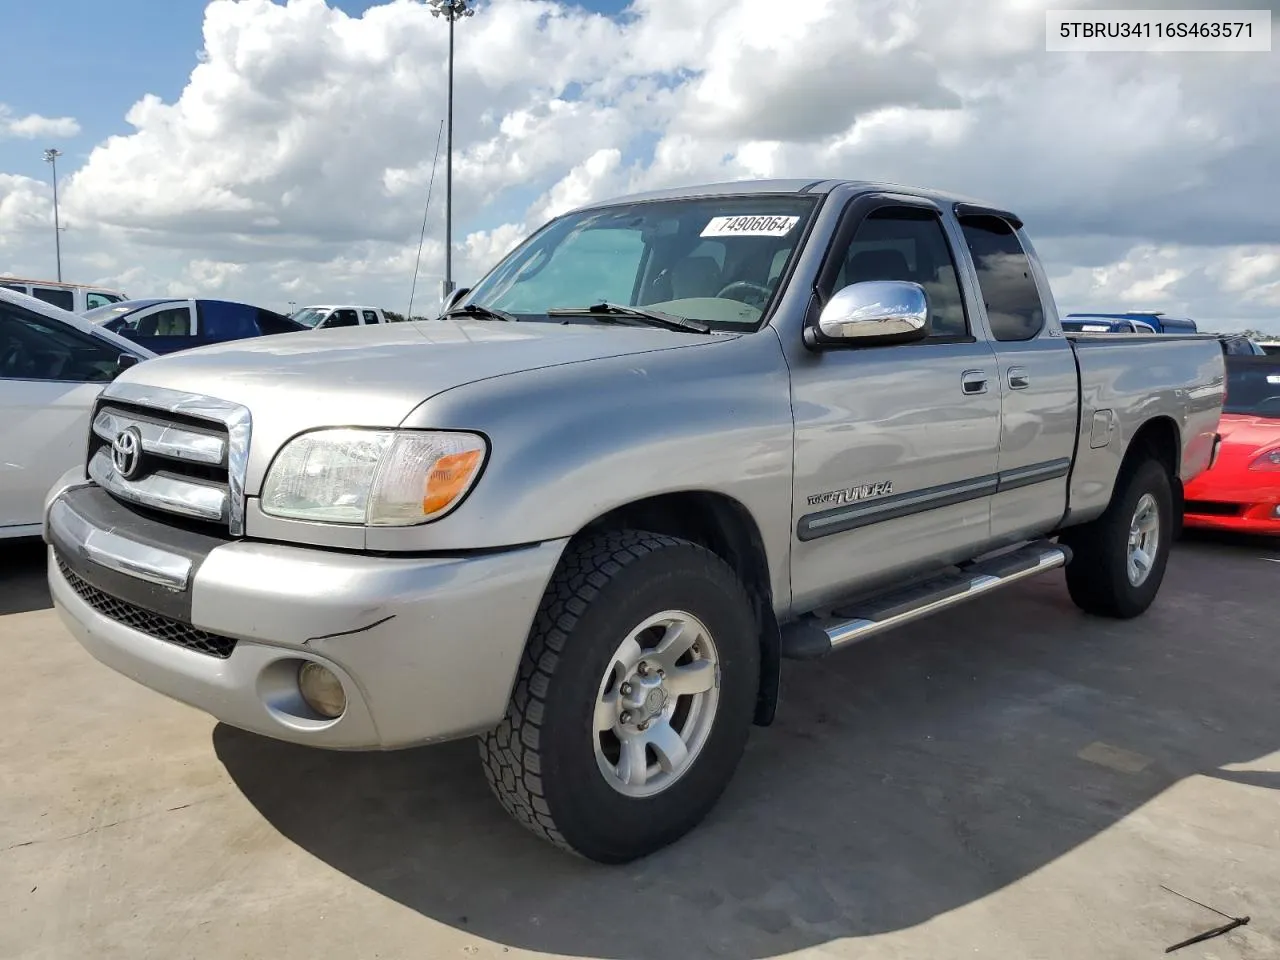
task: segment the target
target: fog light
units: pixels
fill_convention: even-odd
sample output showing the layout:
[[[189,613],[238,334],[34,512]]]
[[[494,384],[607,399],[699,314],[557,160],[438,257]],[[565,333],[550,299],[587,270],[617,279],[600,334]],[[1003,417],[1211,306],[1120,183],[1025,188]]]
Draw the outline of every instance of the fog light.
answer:
[[[346,698],[340,679],[331,671],[316,662],[306,662],[299,669],[298,684],[301,695],[308,706],[326,718],[338,718],[345,712]]]

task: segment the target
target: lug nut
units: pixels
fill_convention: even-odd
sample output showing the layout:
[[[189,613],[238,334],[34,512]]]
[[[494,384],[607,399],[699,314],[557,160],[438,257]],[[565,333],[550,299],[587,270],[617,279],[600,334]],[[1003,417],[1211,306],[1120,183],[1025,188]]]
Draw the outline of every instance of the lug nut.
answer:
[[[624,724],[630,723],[632,719],[632,714],[628,711],[623,711],[620,716],[620,722]]]
[[[631,694],[633,689],[631,684],[625,682],[620,685],[620,693],[625,696]]]
[[[638,725],[638,729],[641,731],[647,730],[649,726],[649,721],[646,720]]]
[[[637,667],[637,672],[642,676],[647,676],[649,672],[649,666],[646,661],[641,660]]]
[[[656,674],[659,679],[665,679],[665,670],[659,669]]]

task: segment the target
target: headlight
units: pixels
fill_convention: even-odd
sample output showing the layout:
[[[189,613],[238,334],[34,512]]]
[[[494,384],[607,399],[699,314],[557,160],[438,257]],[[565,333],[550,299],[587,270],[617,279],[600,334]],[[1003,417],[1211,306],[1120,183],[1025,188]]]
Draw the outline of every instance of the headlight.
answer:
[[[465,496],[478,476],[487,456],[486,439],[472,433],[354,429],[326,429],[303,434],[290,441],[277,455],[269,471],[262,491],[261,506],[265,514],[282,518],[378,526],[402,526],[425,523],[443,516]]]
[[[1280,471],[1280,449],[1273,449],[1256,458],[1250,465],[1249,470]]]

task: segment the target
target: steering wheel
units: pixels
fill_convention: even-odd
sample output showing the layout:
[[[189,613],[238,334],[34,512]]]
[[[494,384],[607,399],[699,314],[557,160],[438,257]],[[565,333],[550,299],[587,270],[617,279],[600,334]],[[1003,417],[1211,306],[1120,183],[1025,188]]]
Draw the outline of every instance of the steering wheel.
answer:
[[[717,298],[734,299],[752,306],[763,307],[773,292],[766,286],[749,281],[740,280],[729,283],[716,294]],[[740,291],[756,295],[747,299],[737,296],[732,296],[731,292]]]

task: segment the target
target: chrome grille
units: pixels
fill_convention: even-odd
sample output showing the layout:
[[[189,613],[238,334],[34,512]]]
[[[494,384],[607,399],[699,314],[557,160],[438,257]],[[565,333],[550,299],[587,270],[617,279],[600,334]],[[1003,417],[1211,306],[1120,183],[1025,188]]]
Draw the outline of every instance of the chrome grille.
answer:
[[[212,397],[118,382],[106,388],[94,411],[86,467],[90,478],[118,500],[133,506],[219,526],[236,536],[243,535],[244,511],[243,489],[250,428],[249,412],[244,408]]]
[[[201,653],[223,659],[229,658],[236,645],[235,639],[207,632],[191,625],[156,613],[103,592],[77,575],[55,554],[58,569],[78,596],[102,615],[149,636]]]

